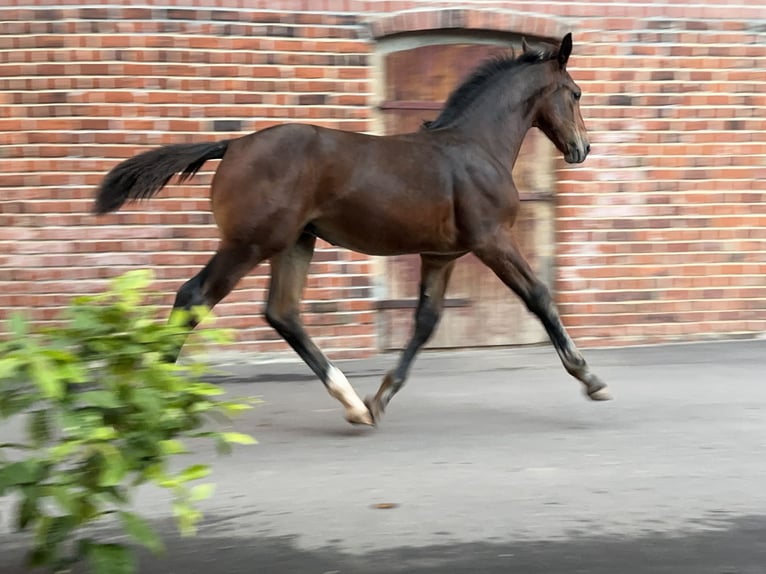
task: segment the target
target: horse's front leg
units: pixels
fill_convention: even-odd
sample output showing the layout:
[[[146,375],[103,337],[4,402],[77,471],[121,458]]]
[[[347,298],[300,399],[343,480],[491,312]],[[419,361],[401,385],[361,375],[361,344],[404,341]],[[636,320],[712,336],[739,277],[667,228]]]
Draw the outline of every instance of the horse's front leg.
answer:
[[[414,331],[395,369],[388,372],[375,396],[366,398],[365,402],[376,421],[380,419],[386,407],[394,395],[399,391],[406,381],[412,363],[417,353],[433,334],[442,313],[446,289],[453,269],[455,260],[454,256],[441,256],[421,255],[421,275],[420,294],[415,316]]]
[[[569,373],[583,383],[587,396],[594,400],[609,400],[611,397],[606,384],[591,372],[584,358],[564,328],[550,292],[546,285],[536,277],[533,271],[520,252],[516,243],[511,234],[510,226],[504,226],[473,252],[508,286],[522,299],[529,310],[537,316],[542,323],[561,360],[564,367]]]

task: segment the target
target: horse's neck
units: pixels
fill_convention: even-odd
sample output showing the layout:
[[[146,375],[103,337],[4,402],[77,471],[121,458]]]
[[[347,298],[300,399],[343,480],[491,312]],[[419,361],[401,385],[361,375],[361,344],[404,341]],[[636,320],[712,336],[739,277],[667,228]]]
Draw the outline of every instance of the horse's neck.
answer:
[[[493,88],[482,96],[485,100],[482,105],[467,113],[463,120],[461,128],[466,134],[479,141],[504,163],[509,162],[509,168],[515,162],[525,135],[533,125],[536,106],[530,99],[536,98],[544,87],[541,74],[532,75],[537,82],[530,82],[523,90],[516,86],[512,86],[513,93],[508,94],[509,82],[515,81],[510,78]]]

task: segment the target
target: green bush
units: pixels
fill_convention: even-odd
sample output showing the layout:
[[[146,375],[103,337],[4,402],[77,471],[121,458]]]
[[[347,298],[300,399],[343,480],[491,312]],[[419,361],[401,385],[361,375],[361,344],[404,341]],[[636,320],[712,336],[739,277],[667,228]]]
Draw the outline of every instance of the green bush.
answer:
[[[201,514],[193,504],[213,494],[212,484],[188,484],[209,475],[209,466],[197,463],[178,472],[169,471],[171,457],[188,452],[182,439],[205,436],[215,441],[219,451],[228,452],[232,443],[252,444],[256,441],[247,435],[211,429],[210,423],[228,419],[229,415],[250,407],[251,402],[227,402],[216,399],[224,391],[199,379],[208,371],[199,361],[181,366],[162,360],[180,347],[186,337],[188,313],[175,313],[170,323],[159,321],[147,290],[152,276],[147,272],[131,272],[115,279],[107,293],[75,299],[54,327],[34,330],[19,316],[9,320],[10,332],[0,344],[0,420],[23,419],[26,438],[22,443],[0,443],[0,495],[15,494],[18,500],[15,515],[17,529],[33,533],[27,564],[56,572],[86,558],[94,574],[126,574],[134,571],[133,557],[128,546],[100,542],[82,533],[108,516],[115,516],[130,538],[156,552],[162,551],[162,541],[143,518],[131,511],[131,495],[140,484],[150,483],[170,490],[173,495],[172,507],[182,533],[193,533]],[[222,331],[202,329],[200,334],[206,341],[222,342]]]

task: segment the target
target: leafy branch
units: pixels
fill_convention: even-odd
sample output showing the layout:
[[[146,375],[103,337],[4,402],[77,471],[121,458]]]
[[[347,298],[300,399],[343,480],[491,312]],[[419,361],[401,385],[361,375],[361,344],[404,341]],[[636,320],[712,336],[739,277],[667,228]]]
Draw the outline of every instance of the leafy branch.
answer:
[[[199,320],[205,309],[174,313],[170,323],[156,321],[156,309],[148,304],[151,273],[137,270],[116,278],[106,293],[75,298],[54,327],[35,330],[19,315],[9,320],[10,334],[0,342],[0,419],[23,418],[25,440],[0,444],[0,496],[14,494],[18,500],[14,517],[17,529],[33,533],[28,566],[44,567],[53,572],[65,570],[73,563],[87,558],[94,574],[131,574],[135,567],[130,549],[122,544],[105,543],[80,535],[84,528],[116,515],[122,528],[133,540],[155,552],[163,551],[162,541],[145,520],[130,510],[134,490],[146,482],[167,489],[173,494],[172,508],[182,534],[193,534],[201,515],[194,504],[214,494],[212,483],[197,483],[211,473],[208,464],[193,464],[177,472],[170,471],[171,457],[190,453],[183,439],[211,438],[221,452],[228,452],[233,444],[254,444],[251,436],[211,427],[214,422],[252,407],[252,401],[223,401],[221,387],[202,381],[208,367],[199,361],[181,366],[163,360],[181,347],[189,331],[185,326],[192,313]],[[226,332],[203,328],[200,333],[207,344],[227,341]]]

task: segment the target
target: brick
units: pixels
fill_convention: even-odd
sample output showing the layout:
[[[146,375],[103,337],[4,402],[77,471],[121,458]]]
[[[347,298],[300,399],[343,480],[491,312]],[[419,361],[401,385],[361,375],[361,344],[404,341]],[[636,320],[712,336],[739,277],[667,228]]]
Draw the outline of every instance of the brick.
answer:
[[[151,146],[228,137],[292,120],[361,131],[374,130],[373,42],[361,38],[444,27],[504,30],[558,38],[569,25],[575,33],[575,51],[569,69],[584,91],[582,107],[594,148],[588,162],[574,167],[556,162],[556,295],[566,321],[579,344],[632,344],[766,330],[764,271],[766,244],[764,77],[752,63],[766,56],[755,2],[701,9],[683,5],[569,2],[528,6],[514,2],[494,3],[491,10],[452,1],[437,9],[424,2],[391,2],[374,14],[370,3],[324,0],[307,12],[303,0],[281,0],[265,10],[244,10],[234,2],[163,8],[76,6],[35,10],[0,7],[0,142],[9,166],[0,177],[4,200],[0,205],[0,320],[10,309],[34,307],[34,317],[49,321],[70,293],[97,290],[109,276],[137,266],[153,266],[168,306],[177,288],[206,262],[218,243],[207,200],[214,161],[188,186],[170,186],[159,198],[100,219],[88,214],[93,189],[112,165]],[[358,356],[375,350],[375,316],[370,288],[375,282],[371,259],[322,244],[312,265],[305,320],[334,357]],[[259,317],[268,285],[268,265],[261,265],[216,311],[240,330],[235,348],[279,353],[292,352]]]

